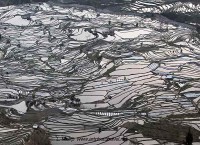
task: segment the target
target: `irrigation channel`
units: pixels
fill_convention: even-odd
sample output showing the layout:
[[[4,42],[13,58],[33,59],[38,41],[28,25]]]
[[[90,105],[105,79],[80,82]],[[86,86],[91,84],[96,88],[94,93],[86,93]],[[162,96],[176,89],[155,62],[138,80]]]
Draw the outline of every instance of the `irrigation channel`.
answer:
[[[49,132],[52,145],[71,145],[75,144],[84,145],[122,145],[141,144],[145,145],[172,144],[180,144],[184,142],[189,127],[191,127],[194,138],[194,145],[199,145],[200,127],[199,103],[200,95],[200,46],[199,35],[194,26],[172,21],[158,14],[147,17],[142,12],[160,11],[164,9],[171,9],[175,5],[162,5],[158,3],[160,7],[154,2],[148,3],[137,2],[122,8],[130,12],[120,14],[106,10],[99,10],[89,6],[71,5],[60,6],[60,4],[50,3],[43,3],[26,4],[14,6],[0,7],[0,110],[5,116],[0,119],[0,145],[13,145],[24,144],[25,138],[31,134],[34,123]],[[200,6],[189,3],[184,4],[178,3],[176,10],[200,11]],[[15,121],[9,124],[10,119]]]

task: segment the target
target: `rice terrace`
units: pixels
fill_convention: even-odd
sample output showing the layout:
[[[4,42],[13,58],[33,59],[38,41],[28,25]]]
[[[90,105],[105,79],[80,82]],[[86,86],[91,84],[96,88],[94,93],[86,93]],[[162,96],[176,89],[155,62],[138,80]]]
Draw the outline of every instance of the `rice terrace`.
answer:
[[[200,145],[200,13],[200,0],[49,0],[0,0],[0,145]]]

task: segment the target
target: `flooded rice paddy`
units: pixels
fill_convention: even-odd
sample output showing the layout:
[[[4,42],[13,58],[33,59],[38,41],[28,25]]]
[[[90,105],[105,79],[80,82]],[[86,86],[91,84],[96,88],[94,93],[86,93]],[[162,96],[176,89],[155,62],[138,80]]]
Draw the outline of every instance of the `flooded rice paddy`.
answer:
[[[107,11],[103,12],[91,7],[84,7],[71,5],[63,6],[51,3],[29,4],[14,6],[0,7],[0,14],[0,107],[5,117],[0,125],[0,144],[11,145],[23,143],[32,131],[32,126],[36,123],[48,132],[53,145],[79,144],[90,145],[117,145],[140,144],[146,145],[165,144],[181,144],[187,129],[177,130],[183,133],[179,140],[169,136],[165,138],[153,134],[159,131],[159,127],[152,129],[150,124],[165,120],[170,122],[168,127],[173,129],[165,130],[170,133],[176,131],[176,126],[192,127],[196,133],[200,131],[199,109],[200,91],[200,46],[199,35],[194,27],[167,19],[156,14],[151,17],[146,17],[142,14],[134,13],[139,2],[132,6],[123,8],[133,13],[120,14]],[[153,11],[145,7],[147,3],[139,4],[144,6],[140,11]],[[189,3],[189,7],[199,9],[199,5],[195,6]],[[200,142],[197,135],[194,145]],[[149,134],[145,133],[148,129],[153,131]],[[10,124],[6,125],[8,119]],[[167,124],[163,122],[160,126]]]

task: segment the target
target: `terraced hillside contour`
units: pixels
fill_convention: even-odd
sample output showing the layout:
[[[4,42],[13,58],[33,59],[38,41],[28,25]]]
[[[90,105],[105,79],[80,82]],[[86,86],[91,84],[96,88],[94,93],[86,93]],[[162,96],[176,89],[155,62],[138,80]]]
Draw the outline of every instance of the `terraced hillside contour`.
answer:
[[[67,145],[81,144],[90,145],[116,145],[139,144],[149,145],[162,144],[184,144],[189,128],[193,134],[194,145],[198,145],[200,141],[199,136],[200,127],[199,112],[200,86],[199,82],[200,66],[199,61],[200,47],[199,35],[195,26],[170,20],[163,16],[156,14],[149,17],[143,13],[147,12],[136,9],[136,5],[143,5],[136,2],[134,7],[130,4],[122,8],[132,12],[120,13],[114,12],[108,9],[103,11],[90,6],[74,5],[63,5],[50,2],[46,3],[39,3],[0,7],[0,106],[1,110],[0,131],[0,145],[16,145],[29,143],[31,136],[39,127],[46,131],[52,145]],[[189,4],[194,10],[199,11],[199,5]]]

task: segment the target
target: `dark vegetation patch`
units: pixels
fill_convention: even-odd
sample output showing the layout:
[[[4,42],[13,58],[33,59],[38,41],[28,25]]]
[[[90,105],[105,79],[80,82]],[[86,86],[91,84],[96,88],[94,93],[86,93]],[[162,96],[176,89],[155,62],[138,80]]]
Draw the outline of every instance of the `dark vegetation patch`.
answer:
[[[196,12],[197,13],[183,13],[169,12],[165,12],[163,13],[162,14],[162,15],[170,19],[183,23],[189,23],[187,24],[192,23],[196,23],[200,24],[200,14]]]
[[[30,111],[26,113],[22,116],[20,121],[23,123],[33,123],[31,124],[37,123],[48,118],[48,116],[60,115],[62,113],[61,110],[54,108],[50,108],[52,109],[48,109],[41,111],[30,110]]]
[[[173,115],[173,114],[166,117],[169,119],[175,120],[178,119],[189,118],[193,118],[200,117],[200,114],[198,113],[194,113],[190,114],[181,114]]]
[[[168,142],[183,143],[185,142],[187,134],[189,130],[189,127],[193,136],[193,140],[194,142],[198,142],[200,141],[199,136],[200,136],[200,132],[193,128],[191,128],[189,126],[185,126],[180,124],[176,124],[166,120],[162,120],[158,122],[152,122],[144,123],[144,125],[140,125],[136,123],[132,123],[128,122],[122,126],[128,129],[128,133],[134,133],[136,130],[144,135],[144,137],[155,139],[163,140],[167,140]]]
[[[112,66],[111,68],[106,71],[103,75],[103,76],[108,77],[110,76],[110,73],[114,72],[116,70],[117,66]]]
[[[29,137],[29,140],[24,144],[27,145],[51,145],[50,139],[49,138],[49,134],[44,130],[40,128],[39,129],[35,129],[31,134]]]

